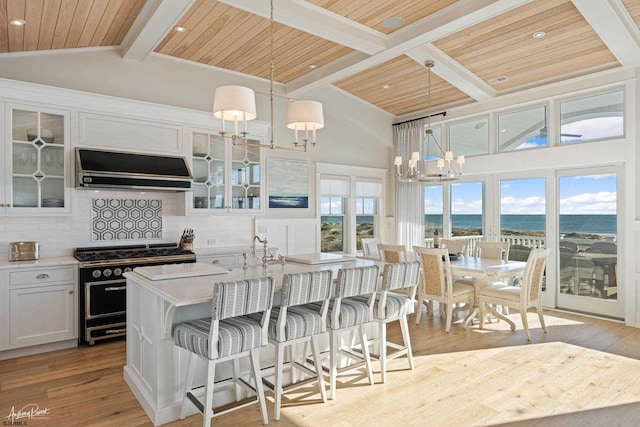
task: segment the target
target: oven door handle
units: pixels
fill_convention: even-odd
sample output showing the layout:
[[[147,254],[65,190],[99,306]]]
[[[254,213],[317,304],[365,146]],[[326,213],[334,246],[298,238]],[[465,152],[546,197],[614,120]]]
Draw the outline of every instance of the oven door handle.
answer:
[[[126,284],[126,279],[119,279],[117,280],[110,280],[95,282],[85,282],[86,287],[88,287],[98,285],[103,285],[122,284]],[[123,289],[125,288],[124,286]]]
[[[110,291],[119,291],[126,290],[126,286],[121,286],[119,287],[108,287],[104,288],[104,290],[105,292]]]

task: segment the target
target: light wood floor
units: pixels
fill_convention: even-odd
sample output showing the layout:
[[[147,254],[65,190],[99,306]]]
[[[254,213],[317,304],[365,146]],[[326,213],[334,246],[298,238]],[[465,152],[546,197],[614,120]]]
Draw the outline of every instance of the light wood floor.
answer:
[[[542,334],[535,313],[529,314],[533,340],[528,344],[522,330],[510,331],[504,322],[488,324],[483,332],[475,326],[464,330],[458,322],[447,335],[440,318],[424,316],[421,325],[410,325],[416,368],[410,371],[404,358],[391,361],[386,384],[382,385],[374,362],[376,385],[370,386],[361,372],[338,378],[337,400],[322,404],[314,385],[297,390],[283,400],[282,420],[269,422],[276,426],[419,426],[530,425],[640,426],[640,329],[627,327],[620,323],[552,311],[546,311],[548,334]],[[122,369],[125,362],[125,341],[114,341],[0,362],[0,417],[4,423],[13,406],[16,412],[25,405],[33,404],[49,408],[49,419],[28,420],[28,426],[150,426],[150,422],[123,380]],[[258,406],[251,406],[214,419],[212,425],[228,426],[261,425]],[[198,415],[166,425],[171,426],[201,426],[202,418]],[[392,325],[388,334],[391,339],[398,338],[400,329]],[[268,395],[268,410],[272,419],[274,406]],[[510,316],[520,326],[519,313]]]

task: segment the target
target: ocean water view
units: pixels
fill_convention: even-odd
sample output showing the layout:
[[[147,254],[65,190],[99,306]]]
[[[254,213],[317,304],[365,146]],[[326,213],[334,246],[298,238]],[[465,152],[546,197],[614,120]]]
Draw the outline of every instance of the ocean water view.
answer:
[[[616,215],[577,215],[560,215],[560,233],[586,233],[609,234],[616,234],[617,230],[616,219]],[[501,228],[504,229],[526,231],[545,231],[546,215],[519,215],[511,214],[509,215],[501,215]],[[459,228],[482,228],[482,215],[468,215],[460,214],[458,215],[452,215],[452,227]],[[437,228],[441,229],[443,221],[442,215],[425,215],[425,228]]]
[[[560,215],[560,233],[582,233],[617,234],[616,215],[577,215]],[[509,215],[501,215],[501,228],[505,229],[525,231],[545,231],[546,218],[545,215],[521,215],[511,214]],[[452,227],[459,228],[482,228],[482,215],[457,214],[459,215],[452,215]],[[437,228],[441,229],[443,221],[442,215],[425,215],[425,227],[430,229]],[[373,223],[373,216],[357,216],[357,224]],[[323,222],[341,222],[343,217],[337,216],[323,216]]]

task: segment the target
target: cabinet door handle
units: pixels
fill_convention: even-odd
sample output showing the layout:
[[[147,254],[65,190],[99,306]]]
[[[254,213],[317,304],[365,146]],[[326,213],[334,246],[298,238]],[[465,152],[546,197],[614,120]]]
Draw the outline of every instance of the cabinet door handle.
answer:
[[[73,290],[69,290],[68,293],[70,294],[74,294],[74,291]]]
[[[50,276],[48,274],[44,273],[40,274],[39,274],[35,277],[38,279],[48,279]]]
[[[126,290],[126,286],[122,286],[120,287],[107,287],[103,290],[108,291],[119,291]]]
[[[212,260],[211,263],[214,264],[219,264],[220,262],[220,260],[218,259],[214,259],[216,260]]]

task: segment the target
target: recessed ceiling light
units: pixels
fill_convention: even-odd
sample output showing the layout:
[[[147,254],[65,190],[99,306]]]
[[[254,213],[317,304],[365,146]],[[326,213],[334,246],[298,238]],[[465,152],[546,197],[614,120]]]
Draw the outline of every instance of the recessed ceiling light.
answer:
[[[534,32],[532,35],[533,38],[537,38],[537,39],[545,37],[546,33],[543,31],[536,31],[538,32]]]
[[[186,27],[180,26],[173,27],[175,28],[173,29],[177,32],[185,32],[187,31]]]
[[[318,66],[314,64],[311,64],[307,67],[310,69],[314,69],[318,68]]]
[[[13,19],[9,21],[9,24],[15,26],[22,26],[26,24],[26,20],[24,19]]]
[[[383,84],[382,87],[383,89],[387,89],[391,88],[391,85],[387,84]]]
[[[382,25],[384,28],[391,29],[396,29],[401,27],[404,26],[405,22],[403,18],[401,17],[390,17],[383,20]]]

